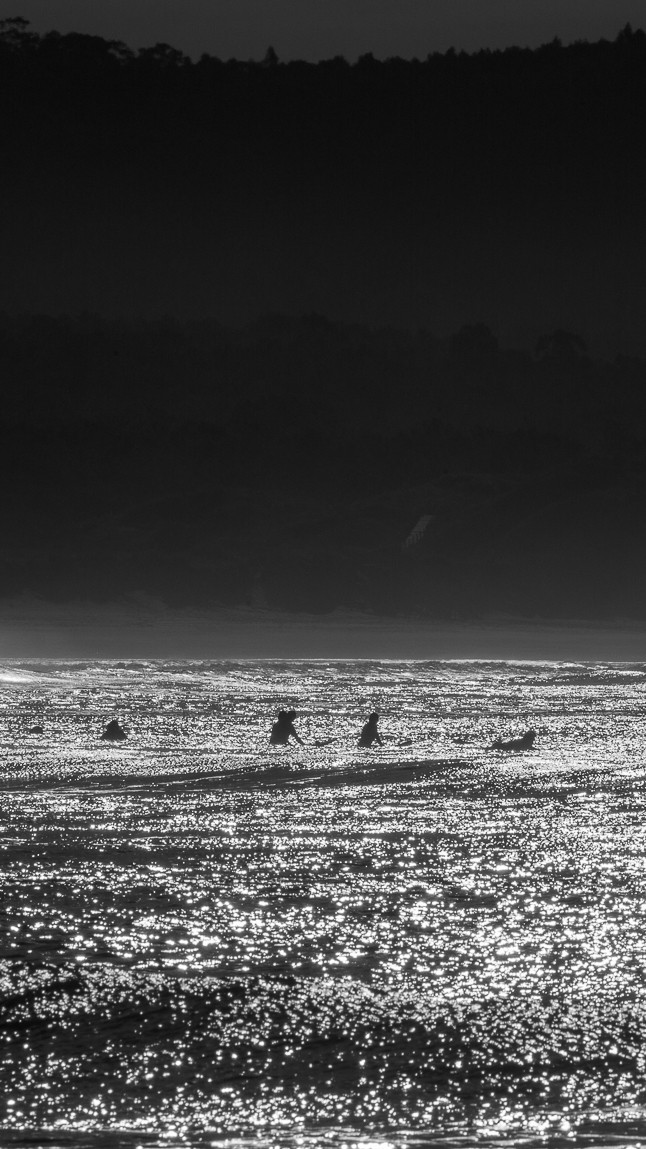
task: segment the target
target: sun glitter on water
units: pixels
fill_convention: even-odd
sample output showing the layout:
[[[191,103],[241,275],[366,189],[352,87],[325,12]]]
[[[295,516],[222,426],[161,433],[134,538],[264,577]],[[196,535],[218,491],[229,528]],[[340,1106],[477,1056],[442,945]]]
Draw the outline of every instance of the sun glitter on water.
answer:
[[[151,1144],[257,1143],[264,1146],[421,1145],[449,1139],[598,1144],[603,1135],[645,1141],[645,867],[644,667],[615,665],[413,663],[15,663],[2,676],[2,924],[0,970],[3,1006],[2,1125],[7,1142],[30,1134],[86,1145]],[[305,747],[271,749],[266,742],[274,713],[284,705],[296,709]],[[496,736],[516,733],[531,724],[539,733],[531,752],[506,756],[486,749]],[[355,745],[363,719],[378,708],[385,746],[367,753]],[[115,713],[130,732],[126,743],[107,747],[98,736]]]

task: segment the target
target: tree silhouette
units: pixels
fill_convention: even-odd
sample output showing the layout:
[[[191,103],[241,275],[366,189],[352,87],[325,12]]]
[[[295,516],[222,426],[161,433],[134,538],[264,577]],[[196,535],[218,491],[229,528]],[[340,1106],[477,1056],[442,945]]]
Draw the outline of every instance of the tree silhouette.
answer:
[[[549,358],[556,361],[567,362],[576,361],[587,354],[587,348],[583,339],[578,335],[562,329],[558,329],[551,333],[540,336],[536,345],[536,353],[538,358]]]
[[[267,49],[262,61],[262,67],[269,68],[277,66],[279,62],[279,58],[274,48],[270,45]]]
[[[485,324],[479,323],[470,325],[465,325],[451,337],[450,350],[452,358],[466,362],[489,362],[495,359],[499,351],[499,344],[497,338]]]

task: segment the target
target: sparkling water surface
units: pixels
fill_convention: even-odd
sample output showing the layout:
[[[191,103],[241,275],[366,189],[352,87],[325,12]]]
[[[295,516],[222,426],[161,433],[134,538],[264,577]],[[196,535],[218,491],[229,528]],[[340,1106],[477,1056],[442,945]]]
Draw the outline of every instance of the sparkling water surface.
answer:
[[[645,664],[276,661],[20,662],[0,665],[0,854],[1,1146],[219,1146],[321,1149],[517,1144],[646,1145],[646,717]],[[305,747],[269,747],[268,732],[278,709],[294,708]],[[516,735],[532,725],[538,733],[533,750],[512,754],[486,749],[495,737]],[[383,748],[358,750],[358,732],[371,709],[380,710]],[[130,731],[127,743],[106,744],[99,735],[114,716]]]

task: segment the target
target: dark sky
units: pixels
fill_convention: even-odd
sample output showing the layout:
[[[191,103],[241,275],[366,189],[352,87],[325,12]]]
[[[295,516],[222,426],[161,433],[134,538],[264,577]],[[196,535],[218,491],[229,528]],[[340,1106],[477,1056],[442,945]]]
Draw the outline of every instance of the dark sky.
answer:
[[[628,23],[642,27],[646,11],[644,0],[99,0],[0,0],[0,18],[22,14],[41,33],[52,29],[83,32],[121,40],[135,48],[165,41],[197,58],[203,51],[224,58],[260,58],[270,43],[282,58],[322,59],[341,54],[351,60],[368,51],[381,58],[393,55],[425,57],[430,51],[444,51],[451,46],[469,51],[484,47],[495,48],[515,44],[533,46],[559,36],[562,40],[612,38]]]

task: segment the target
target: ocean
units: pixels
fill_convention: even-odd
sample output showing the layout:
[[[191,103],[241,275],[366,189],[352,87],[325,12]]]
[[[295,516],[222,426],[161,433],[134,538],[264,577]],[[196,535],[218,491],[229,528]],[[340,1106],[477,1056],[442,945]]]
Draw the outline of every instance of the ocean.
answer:
[[[427,1146],[646,1145],[646,665],[634,663],[355,661],[98,661],[22,659],[0,665],[0,996],[0,1145],[52,1149],[219,1146],[278,1149],[394,1149]],[[270,747],[270,727],[279,709],[293,709],[304,746]],[[488,749],[495,738],[516,735],[535,728],[534,748],[517,754]],[[357,748],[360,728],[371,711],[379,711],[383,747]],[[129,731],[124,743],[101,742],[101,732],[114,717]]]

